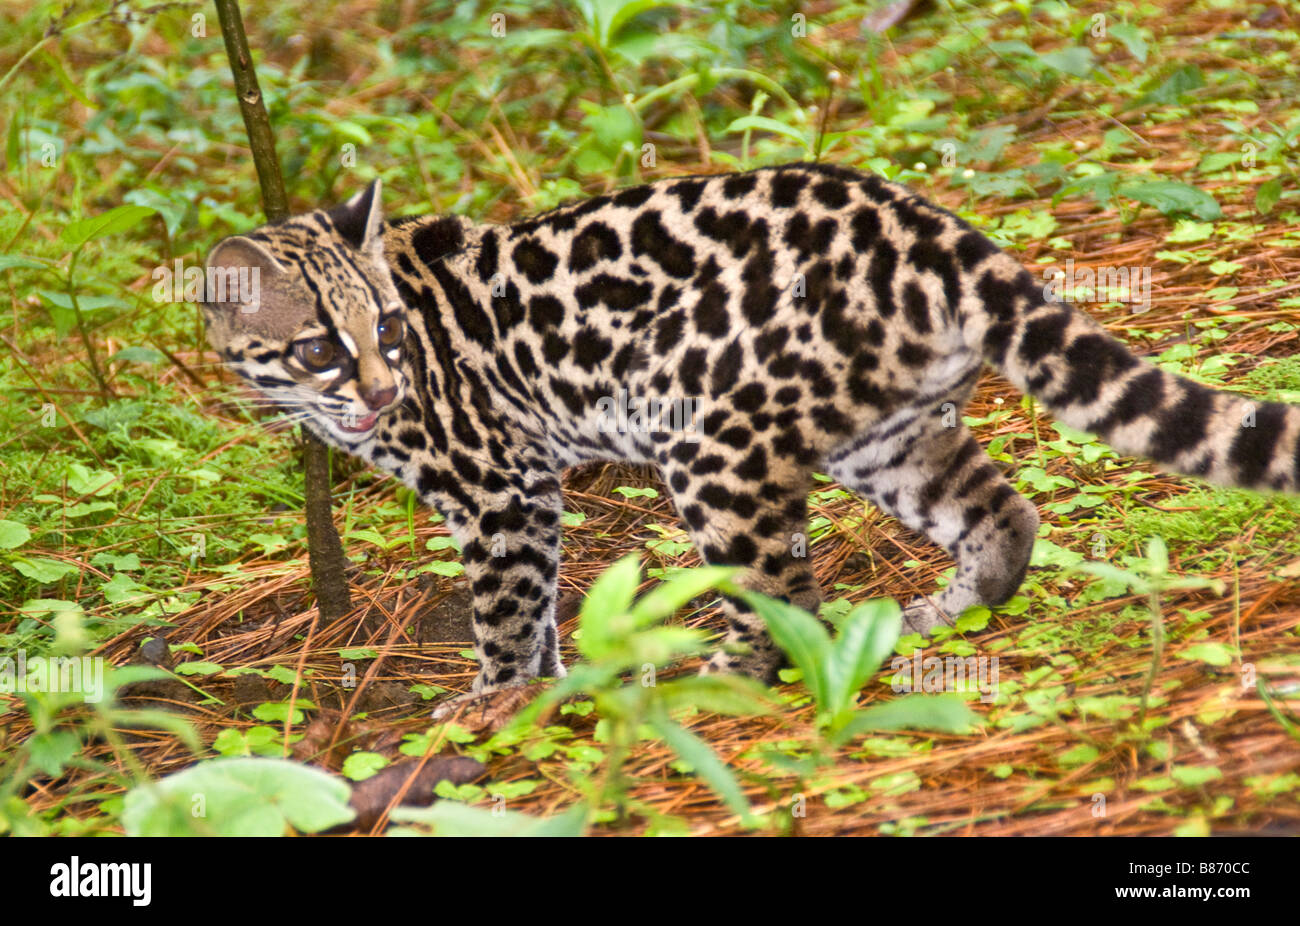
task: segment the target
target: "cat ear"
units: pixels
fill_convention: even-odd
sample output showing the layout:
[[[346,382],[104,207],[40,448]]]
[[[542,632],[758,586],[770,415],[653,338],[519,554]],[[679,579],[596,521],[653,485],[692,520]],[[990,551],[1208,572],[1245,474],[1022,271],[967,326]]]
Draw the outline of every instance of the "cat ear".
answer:
[[[204,303],[214,308],[251,314],[260,310],[259,295],[263,285],[287,274],[287,269],[261,243],[243,236],[234,236],[221,240],[209,255],[206,263]]]
[[[382,222],[381,181],[377,178],[362,192],[357,194],[343,204],[330,210],[328,214],[340,235],[349,243],[363,252],[376,253],[382,249]]]
[[[297,320],[278,317],[301,312],[291,297],[293,290],[289,270],[261,243],[245,236],[235,236],[221,240],[208,256],[204,278],[203,309],[211,327],[238,329],[253,324],[256,328],[277,329],[295,324]]]

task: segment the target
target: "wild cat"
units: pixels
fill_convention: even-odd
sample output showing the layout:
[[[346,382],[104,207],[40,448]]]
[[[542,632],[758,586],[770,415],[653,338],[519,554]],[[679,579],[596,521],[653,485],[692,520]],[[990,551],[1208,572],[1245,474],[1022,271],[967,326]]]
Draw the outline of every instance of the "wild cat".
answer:
[[[472,592],[478,691],[563,672],[554,621],[563,469],[591,459],[656,463],[698,551],[708,563],[736,565],[742,585],[816,611],[820,595],[808,558],[800,553],[811,473],[824,472],[949,551],[956,573],[941,593],[909,604],[906,625],[924,633],[973,604],[1003,604],[1023,581],[1039,521],[1035,506],[1015,492],[958,417],[985,362],[1073,427],[1097,433],[1116,449],[1219,484],[1295,492],[1300,484],[1300,409],[1211,389],[1146,364],[1074,306],[1045,298],[1043,285],[966,222],[898,185],[848,169],[809,162],[734,174],[670,179],[593,198],[510,225],[478,225],[457,216],[382,218],[379,182],[336,209],[312,212],[220,242],[209,257],[210,272],[257,268],[262,287],[255,303],[234,298],[204,306],[211,344],[249,384],[297,413],[321,439],[396,476],[445,516],[459,543]],[[783,658],[745,602],[727,599],[728,644],[710,666],[772,679]],[[609,428],[608,404],[620,395],[691,404],[693,427]]]

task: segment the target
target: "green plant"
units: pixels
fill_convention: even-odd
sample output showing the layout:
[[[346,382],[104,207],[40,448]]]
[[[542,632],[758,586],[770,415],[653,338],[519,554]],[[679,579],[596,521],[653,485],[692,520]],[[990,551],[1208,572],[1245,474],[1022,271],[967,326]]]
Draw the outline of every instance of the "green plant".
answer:
[[[719,795],[729,808],[747,820],[751,819],[749,804],[735,776],[711,747],[679,722],[673,714],[688,708],[733,715],[758,714],[772,709],[763,685],[736,675],[690,676],[659,680],[658,669],[675,659],[711,653],[705,631],[664,624],[681,606],[713,589],[736,593],[729,580],[737,570],[725,567],[702,567],[679,571],[636,600],[641,574],[637,556],[625,557],[606,570],[592,586],[580,612],[577,643],[584,661],[517,716],[504,734],[511,739],[569,698],[580,695],[590,699],[607,731],[606,775],[597,800],[601,806],[613,806],[621,820],[629,808],[628,781],[623,769],[635,742],[647,735],[661,739]]]
[[[50,678],[72,678],[61,660],[75,661],[85,667],[80,674],[83,690],[17,690],[18,700],[34,731],[18,745],[4,753],[0,769],[0,834],[35,835],[49,833],[42,821],[32,816],[18,796],[34,779],[59,779],[74,768],[103,772],[118,785],[147,781],[147,775],[121,734],[122,729],[162,730],[176,737],[194,754],[201,748],[196,733],[186,720],[161,710],[123,708],[116,703],[118,691],[129,685],[166,678],[168,673],[151,667],[102,668],[102,662],[90,657],[49,657],[31,657],[24,666],[27,673],[36,674],[36,659],[43,659],[55,674]],[[105,741],[128,770],[124,775],[81,754],[89,742]],[[94,692],[84,686],[98,662],[103,675]],[[7,654],[0,675],[13,671]]]
[[[1178,577],[1170,572],[1168,551],[1163,538],[1154,537],[1149,540],[1145,559],[1133,559],[1128,569],[1101,562],[1083,562],[1074,567],[1074,571],[1084,572],[1119,585],[1145,597],[1151,622],[1152,656],[1143,687],[1138,722],[1139,729],[1145,721],[1151,689],[1162,663],[1165,640],[1165,633],[1161,602],[1162,594],[1169,591],[1208,588],[1222,595],[1225,586],[1221,581],[1199,577]]]
[[[219,835],[228,836],[279,836],[289,832],[316,833],[353,820],[355,814],[348,805],[350,790],[348,784],[320,770],[282,759],[256,758],[227,758],[205,761],[161,780],[136,786],[126,796],[123,820],[128,836],[157,836]]]
[[[802,673],[802,680],[816,703],[818,728],[828,745],[839,746],[868,730],[927,729],[965,733],[979,720],[962,699],[954,694],[908,694],[894,700],[860,709],[856,706],[860,691],[893,651],[901,629],[901,611],[892,599],[877,599],[860,604],[839,621],[837,636],[833,639],[819,620],[794,605],[753,593],[742,595],[765,622],[773,639]]]

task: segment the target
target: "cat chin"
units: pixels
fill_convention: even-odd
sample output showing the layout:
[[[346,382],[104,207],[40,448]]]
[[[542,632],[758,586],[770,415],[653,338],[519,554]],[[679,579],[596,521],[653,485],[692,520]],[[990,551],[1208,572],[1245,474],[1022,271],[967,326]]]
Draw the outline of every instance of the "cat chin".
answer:
[[[358,432],[345,430],[335,419],[315,415],[303,423],[309,431],[325,443],[345,452],[354,453],[364,443],[373,438],[377,425],[367,430]]]

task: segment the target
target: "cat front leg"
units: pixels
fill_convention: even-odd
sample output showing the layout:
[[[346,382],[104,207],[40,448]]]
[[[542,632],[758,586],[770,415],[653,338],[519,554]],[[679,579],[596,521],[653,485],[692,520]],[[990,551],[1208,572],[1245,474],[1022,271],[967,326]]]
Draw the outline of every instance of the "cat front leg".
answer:
[[[481,667],[471,690],[478,693],[518,684],[537,677],[563,677],[565,671],[560,661],[555,614],[556,586],[560,548],[560,514],[562,506],[558,480],[551,478],[525,492],[485,493],[476,497],[477,512],[462,519],[452,528],[462,547],[462,558],[473,596],[474,651]]]

